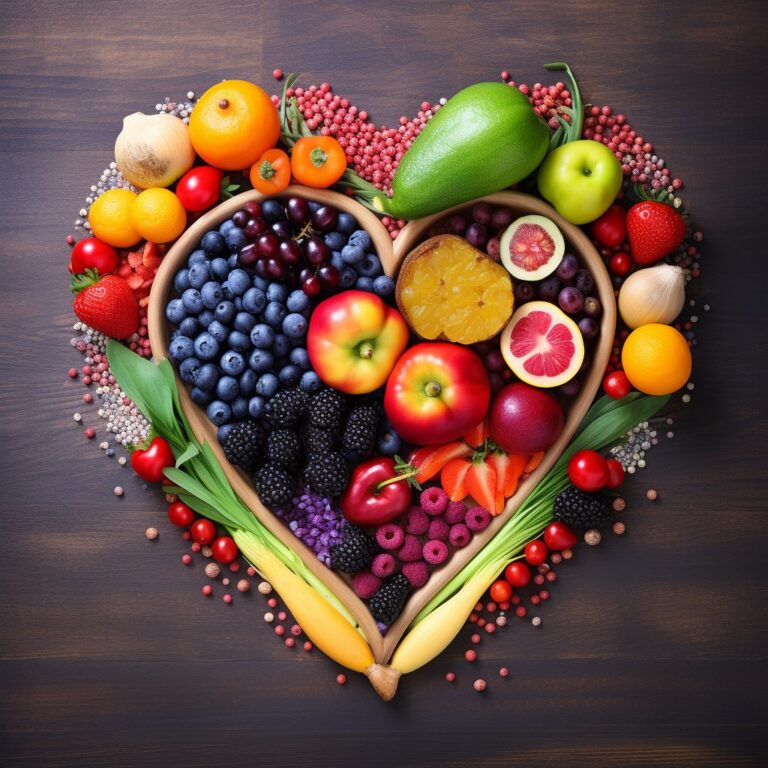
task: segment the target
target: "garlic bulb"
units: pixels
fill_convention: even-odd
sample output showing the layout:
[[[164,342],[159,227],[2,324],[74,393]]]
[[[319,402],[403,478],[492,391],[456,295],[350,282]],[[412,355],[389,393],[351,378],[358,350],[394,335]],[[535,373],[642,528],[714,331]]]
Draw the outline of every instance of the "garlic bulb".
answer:
[[[181,119],[166,113],[147,115],[138,112],[124,117],[123,128],[115,143],[115,158],[119,169],[127,180],[140,188],[167,187],[192,167],[195,159],[195,153],[190,140],[188,127]]]
[[[664,264],[639,270],[628,277],[620,289],[618,304],[620,314],[627,326],[633,329],[649,323],[671,324],[680,313],[685,302],[685,272],[681,267]]]

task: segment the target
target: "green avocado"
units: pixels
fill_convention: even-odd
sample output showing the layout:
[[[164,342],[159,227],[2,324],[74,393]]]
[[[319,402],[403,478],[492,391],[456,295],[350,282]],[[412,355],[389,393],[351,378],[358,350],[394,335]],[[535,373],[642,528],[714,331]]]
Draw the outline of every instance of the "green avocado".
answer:
[[[530,175],[542,161],[547,151],[550,132],[548,127],[535,113],[527,98],[515,88],[501,83],[484,82],[471,85],[455,94],[428,123],[403,157],[393,179],[391,198],[379,198],[376,202],[391,216],[410,220],[426,216],[456,205],[506,188]]]

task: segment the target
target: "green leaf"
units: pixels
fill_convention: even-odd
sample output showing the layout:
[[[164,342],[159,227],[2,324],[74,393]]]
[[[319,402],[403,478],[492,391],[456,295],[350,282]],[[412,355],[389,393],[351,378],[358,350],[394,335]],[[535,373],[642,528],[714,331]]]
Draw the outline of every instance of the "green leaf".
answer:
[[[196,445],[192,443],[188,443],[187,447],[176,459],[175,467],[179,468],[188,461],[199,454],[199,451]]]

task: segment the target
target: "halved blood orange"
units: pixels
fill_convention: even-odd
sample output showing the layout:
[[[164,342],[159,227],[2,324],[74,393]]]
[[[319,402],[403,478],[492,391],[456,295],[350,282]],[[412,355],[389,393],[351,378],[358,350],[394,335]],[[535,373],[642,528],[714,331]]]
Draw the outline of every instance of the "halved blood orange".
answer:
[[[584,357],[584,344],[582,336],[576,323],[554,304],[542,301],[532,301],[519,308],[514,314],[501,335],[500,346],[503,357],[514,374],[521,380],[533,386],[550,388],[561,385],[573,378],[581,367]]]
[[[501,236],[500,245],[500,255],[502,263],[514,278],[527,281],[537,281],[543,279],[556,270],[564,255],[565,247],[564,237],[554,221],[544,216],[531,214],[519,218],[510,224]]]

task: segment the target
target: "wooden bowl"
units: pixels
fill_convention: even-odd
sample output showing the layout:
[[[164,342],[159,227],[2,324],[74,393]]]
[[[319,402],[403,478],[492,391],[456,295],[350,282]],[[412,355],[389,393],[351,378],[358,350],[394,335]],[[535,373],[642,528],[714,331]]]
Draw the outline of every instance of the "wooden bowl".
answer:
[[[343,602],[365,636],[378,663],[385,665],[415,616],[439,590],[485,547],[557,460],[586,413],[598,389],[609,358],[615,332],[616,308],[612,284],[601,258],[585,234],[577,227],[565,221],[546,203],[535,197],[516,192],[501,192],[480,199],[491,204],[508,206],[516,217],[533,213],[547,216],[559,226],[571,249],[590,270],[595,280],[597,295],[603,307],[599,338],[593,352],[591,368],[583,380],[580,391],[570,404],[563,432],[536,470],[521,484],[504,509],[483,532],[473,537],[469,545],[455,552],[445,566],[433,571],[427,584],[412,594],[400,616],[383,638],[365,603],[354,593],[349,580],[323,565],[312,550],[290,532],[287,526],[261,503],[246,473],[228,463],[216,438],[216,429],[202,409],[191,401],[187,387],[176,377],[182,406],[198,441],[208,442],[237,493],[262,523],[278,538],[297,553],[305,563]],[[174,292],[173,279],[205,232],[229,218],[247,202],[264,200],[266,196],[250,190],[229,200],[202,216],[187,230],[166,255],[154,281],[149,303],[149,335],[155,359],[167,357],[170,330],[164,308]],[[330,205],[354,215],[360,225],[369,233],[386,273],[394,277],[404,256],[423,239],[436,222],[456,211],[467,210],[478,201],[459,205],[435,215],[409,223],[393,245],[389,234],[375,215],[349,197],[330,191],[291,186],[278,197],[299,196]]]

